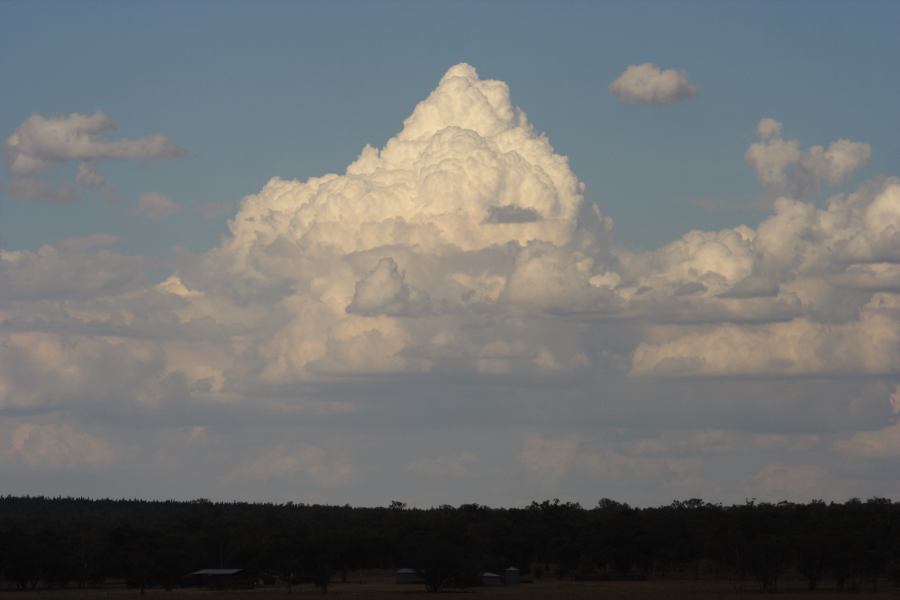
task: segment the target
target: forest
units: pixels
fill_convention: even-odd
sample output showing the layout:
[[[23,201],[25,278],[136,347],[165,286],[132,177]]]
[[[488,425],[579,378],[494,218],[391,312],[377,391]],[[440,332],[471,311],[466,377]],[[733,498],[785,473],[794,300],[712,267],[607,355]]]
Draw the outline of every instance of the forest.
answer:
[[[184,585],[185,575],[201,568],[242,568],[269,585],[314,584],[326,592],[329,584],[358,569],[415,568],[429,591],[477,585],[479,574],[515,566],[529,579],[623,580],[707,578],[724,579],[774,593],[783,579],[801,580],[808,589],[872,590],[897,585],[900,577],[900,502],[877,498],[836,503],[768,503],[752,501],[728,506],[694,499],[642,509],[604,498],[592,507],[552,499],[519,508],[493,508],[476,504],[414,509],[397,500],[386,507],[365,508],[345,506],[194,501],[113,500],[0,496],[0,587],[8,589],[90,587],[118,580],[130,587],[170,589]]]

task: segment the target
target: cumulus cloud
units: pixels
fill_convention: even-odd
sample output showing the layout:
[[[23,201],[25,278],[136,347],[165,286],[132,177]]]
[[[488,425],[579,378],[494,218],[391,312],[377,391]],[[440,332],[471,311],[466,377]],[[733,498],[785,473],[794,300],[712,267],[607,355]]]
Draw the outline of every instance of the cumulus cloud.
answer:
[[[684,99],[695,94],[697,90],[695,86],[689,83],[687,75],[684,71],[672,69],[662,69],[653,63],[643,63],[636,65],[631,65],[615,80],[609,86],[609,91],[625,102],[638,102],[664,104],[670,103]]]
[[[900,319],[896,264],[900,258],[900,181],[892,178],[866,185],[851,195],[834,197],[823,210],[810,203],[782,198],[775,202],[775,213],[753,230],[742,227],[712,235],[696,231],[652,254],[624,258],[625,272],[635,272],[647,290],[643,295],[651,298],[659,290],[698,281],[705,290],[691,295],[692,308],[706,310],[708,326],[659,327],[634,350],[631,373],[645,375],[715,375],[856,373],[874,375],[895,373],[900,362]],[[662,310],[670,311],[670,319],[690,321],[691,312],[672,312],[678,298],[672,298]]]
[[[78,113],[48,117],[36,114],[29,117],[6,138],[4,146],[10,172],[15,175],[29,175],[45,169],[55,163],[72,160],[79,161],[90,161],[98,159],[132,159],[169,158],[183,155],[184,151],[163,134],[151,134],[140,138],[109,141],[102,139],[101,134],[115,128],[115,124],[105,112],[98,110],[91,116]]]
[[[68,405],[82,408],[93,405],[127,405],[157,408],[167,398],[177,397],[186,391],[178,381],[166,375],[166,353],[152,342],[93,335],[64,334],[38,331],[18,331],[0,332],[0,409],[21,408],[46,410]]]
[[[180,206],[165,195],[157,192],[151,192],[143,194],[139,197],[136,209],[138,214],[148,218],[157,219],[165,218],[173,215],[180,210]]]
[[[513,105],[505,83],[481,79],[472,67],[463,63],[450,68],[434,91],[414,109],[400,132],[379,149],[367,146],[343,174],[329,174],[303,182],[272,179],[259,193],[245,198],[230,225],[231,238],[204,258],[203,280],[213,277],[272,291],[287,323],[258,347],[262,378],[273,383],[303,380],[324,375],[433,370],[435,352],[447,354],[446,317],[476,318],[492,304],[530,302],[525,285],[514,284],[505,292],[514,269],[531,269],[516,258],[528,244],[544,244],[547,252],[581,252],[580,271],[567,274],[565,281],[588,290],[597,248],[601,247],[609,222],[595,215],[602,226],[593,237],[576,233],[584,189],[563,157],[554,152],[546,137],[534,131],[523,112]],[[466,354],[459,344],[471,343],[465,339],[452,343],[457,354]],[[545,363],[551,363],[554,349],[547,348]],[[552,267],[569,268],[558,260]]]
[[[900,323],[894,315],[888,316],[866,311],[858,321],[837,325],[817,323],[802,319],[753,327],[732,325],[717,326],[708,331],[692,332],[668,342],[640,344],[633,354],[632,373],[639,375],[653,374],[680,376],[703,375],[758,375],[771,374],[794,375],[829,374],[892,374],[900,371]]]
[[[96,188],[106,185],[106,178],[97,171],[96,160],[126,160],[180,157],[186,152],[164,134],[151,134],[133,139],[108,140],[103,136],[117,126],[105,112],[98,110],[92,115],[76,114],[48,116],[33,114],[18,126],[4,141],[4,150],[8,172],[12,177],[10,192],[13,196],[28,200],[48,199],[58,201],[71,201],[75,195],[65,186],[55,187],[34,176],[54,166],[73,161],[77,162],[76,183],[84,188]]]
[[[827,148],[816,145],[804,150],[797,139],[783,139],[782,134],[782,124],[767,116],[759,121],[756,130],[760,140],[750,146],[745,155],[746,160],[754,169],[760,181],[771,190],[796,196],[801,196],[818,188],[821,183],[837,184],[868,162],[871,155],[871,147],[865,143],[842,139],[832,142]]]

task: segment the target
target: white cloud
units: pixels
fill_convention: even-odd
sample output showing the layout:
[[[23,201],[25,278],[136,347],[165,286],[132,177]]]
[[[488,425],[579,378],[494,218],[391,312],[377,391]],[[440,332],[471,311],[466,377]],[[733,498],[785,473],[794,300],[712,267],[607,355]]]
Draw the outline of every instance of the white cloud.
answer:
[[[773,191],[801,196],[818,188],[822,181],[835,185],[868,162],[871,155],[871,148],[868,144],[842,139],[833,142],[826,148],[817,144],[803,151],[797,139],[782,139],[782,124],[767,116],[759,121],[756,131],[761,140],[750,146],[745,155],[746,160],[754,169],[760,181]]]
[[[163,194],[156,192],[151,192],[143,194],[139,197],[136,210],[139,214],[148,218],[159,219],[168,217],[173,215],[179,211],[180,206]]]
[[[181,157],[186,153],[167,136],[157,133],[133,139],[106,140],[103,135],[116,127],[110,116],[98,109],[92,116],[76,113],[47,117],[33,113],[5,139],[4,146],[7,168],[11,176],[10,193],[16,197],[28,200],[72,201],[75,193],[66,185],[54,186],[34,176],[54,166],[73,161],[78,163],[75,181],[80,187],[93,188],[106,186],[106,178],[97,171],[96,160],[126,160]]]
[[[183,389],[173,387],[176,382],[168,381],[165,372],[165,354],[162,348],[152,342],[116,337],[53,333],[34,331],[0,331],[0,408],[48,409],[68,404],[79,407],[101,404],[116,405],[120,408],[131,406],[157,407],[171,394],[184,393]]]
[[[115,128],[115,124],[105,112],[98,110],[92,116],[77,113],[48,117],[35,114],[26,119],[5,141],[4,147],[10,172],[15,175],[29,175],[45,169],[53,164],[70,160],[85,161],[100,159],[132,159],[169,158],[183,155],[184,151],[163,134],[151,134],[140,138],[109,141],[100,138],[101,134]]]
[[[900,372],[900,322],[895,315],[885,315],[873,309],[864,311],[859,320],[844,324],[817,323],[804,319],[758,326],[720,325],[706,331],[691,332],[666,342],[644,342],[639,345],[633,355],[632,372],[637,375],[695,376],[700,375],[761,375],[770,374],[793,375],[828,374],[890,374]]]
[[[664,70],[652,63],[644,63],[637,65],[631,65],[614,81],[609,86],[609,91],[624,101],[664,104],[684,99],[695,94],[698,89],[688,82],[687,74],[683,71],[668,68]]]
[[[671,319],[704,321],[708,324],[673,328],[658,327],[636,348],[632,361],[632,374],[675,375],[797,375],[822,373],[892,374],[900,363],[900,296],[896,295],[898,274],[895,266],[900,256],[900,181],[890,179],[866,185],[852,195],[834,197],[824,210],[804,202],[782,198],[775,202],[775,213],[755,229],[739,228],[716,235],[694,232],[654,253],[623,257],[626,274],[644,287],[644,301],[634,295],[630,304],[650,307],[649,298],[661,304],[655,309]],[[687,285],[703,285],[690,294],[690,306],[679,309],[677,293],[663,293]]]
[[[595,249],[603,243],[576,232],[583,188],[562,156],[555,154],[547,139],[533,130],[524,113],[512,104],[505,83],[480,79],[472,66],[461,64],[450,69],[427,99],[418,104],[401,131],[380,149],[367,146],[343,175],[330,174],[303,182],[272,179],[259,193],[245,198],[230,225],[232,237],[204,258],[203,275],[193,287],[227,281],[269,289],[291,290],[276,301],[287,322],[272,336],[261,340],[258,349],[263,380],[282,383],[338,374],[431,370],[435,361],[417,358],[412,350],[427,347],[448,325],[441,318],[479,314],[490,303],[542,304],[531,297],[547,291],[510,282],[512,270],[526,267],[516,258],[530,242],[560,256],[544,269],[563,269],[562,282],[588,290]],[[573,244],[582,255],[579,268],[572,273],[565,259]],[[594,236],[603,239],[610,225],[601,216],[592,216],[602,226]],[[552,292],[564,298],[565,288]],[[513,279],[524,281],[525,272]]]

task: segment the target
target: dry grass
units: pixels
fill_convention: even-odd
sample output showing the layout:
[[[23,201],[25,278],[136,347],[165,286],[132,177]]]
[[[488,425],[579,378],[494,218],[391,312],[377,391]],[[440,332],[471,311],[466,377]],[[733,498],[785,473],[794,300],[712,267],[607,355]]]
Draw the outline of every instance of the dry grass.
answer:
[[[332,584],[326,597],[360,600],[396,599],[400,600],[433,599],[437,597],[491,599],[520,598],[526,600],[640,600],[661,598],[675,600],[739,600],[752,598],[757,600],[773,596],[761,593],[749,582],[743,591],[736,590],[730,582],[708,581],[591,582],[552,581],[502,588],[474,588],[467,590],[452,590],[439,594],[427,594],[420,585],[399,585],[386,581],[365,583]],[[162,600],[293,600],[299,598],[324,597],[321,592],[309,585],[295,586],[291,594],[285,588],[273,587],[237,591],[177,590],[170,592],[155,589],[148,590],[144,598]],[[142,598],[137,590],[111,588],[86,590],[40,590],[24,592],[1,591],[0,598],[26,598],[32,600],[121,600]],[[842,593],[827,588],[814,592],[807,592],[800,582],[787,582],[774,597],[784,599],[823,600],[882,598],[897,597],[900,589],[886,585],[877,595],[867,591],[856,593]]]

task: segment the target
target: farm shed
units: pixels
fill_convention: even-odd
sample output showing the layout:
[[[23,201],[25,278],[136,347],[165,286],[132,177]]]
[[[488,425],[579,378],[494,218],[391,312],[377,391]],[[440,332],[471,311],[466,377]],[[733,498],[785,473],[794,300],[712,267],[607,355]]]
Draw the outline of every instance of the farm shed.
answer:
[[[484,572],[481,576],[481,581],[482,585],[487,586],[503,586],[503,579],[499,574],[491,572]]]
[[[511,566],[504,570],[503,581],[505,585],[517,585],[521,583],[520,570],[515,567]]]
[[[205,587],[215,589],[244,589],[254,587],[256,578],[253,574],[243,569],[233,568],[213,568],[209,569],[203,569],[190,573],[185,579],[188,586]]]
[[[415,569],[407,568],[399,568],[395,574],[395,581],[399,584],[417,584],[424,583],[424,579],[420,575]]]

